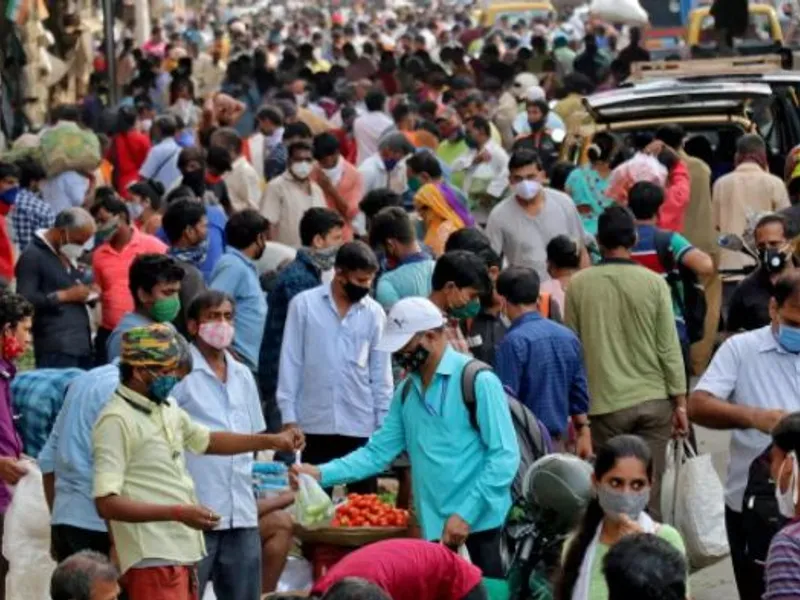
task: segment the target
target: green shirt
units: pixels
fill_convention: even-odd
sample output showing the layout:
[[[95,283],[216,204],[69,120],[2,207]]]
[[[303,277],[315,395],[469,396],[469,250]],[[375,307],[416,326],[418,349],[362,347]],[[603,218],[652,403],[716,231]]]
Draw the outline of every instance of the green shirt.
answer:
[[[445,140],[440,143],[437,150],[437,157],[449,166],[450,166],[460,157],[470,150],[465,143],[463,137],[457,141]],[[463,171],[451,174],[451,184],[460,190],[463,184],[464,175]]]
[[[589,600],[608,600],[608,589],[605,577],[603,573],[603,561],[610,548],[607,544],[598,543],[596,549],[594,560],[592,564],[589,591]],[[668,525],[661,525],[655,533],[655,535],[663,539],[672,545],[685,556],[686,553],[683,541],[679,532],[674,528]],[[689,596],[687,588],[687,598]]]
[[[607,260],[600,264],[581,271],[572,278],[566,297],[565,323],[577,333],[583,346],[591,401],[589,415],[600,415],[619,411],[649,401],[686,393],[686,384],[682,354],[675,324],[670,289],[661,276],[628,260]]]

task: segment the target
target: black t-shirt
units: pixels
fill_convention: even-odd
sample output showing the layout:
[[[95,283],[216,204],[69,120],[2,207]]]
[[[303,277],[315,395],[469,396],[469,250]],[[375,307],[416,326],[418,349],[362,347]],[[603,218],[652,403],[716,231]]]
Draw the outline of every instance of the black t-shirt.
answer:
[[[734,291],[729,307],[726,330],[731,333],[754,330],[768,325],[771,321],[769,313],[769,302],[773,292],[773,286],[768,273],[760,267],[741,281]]]

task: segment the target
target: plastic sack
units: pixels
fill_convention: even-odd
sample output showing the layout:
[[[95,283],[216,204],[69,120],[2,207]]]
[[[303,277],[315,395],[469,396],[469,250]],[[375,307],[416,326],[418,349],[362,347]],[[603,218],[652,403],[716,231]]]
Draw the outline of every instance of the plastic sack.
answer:
[[[723,559],[730,553],[725,526],[724,502],[724,489],[716,472],[709,454],[698,456],[685,440],[676,440],[667,445],[666,458],[666,469],[663,476],[660,502],[663,522],[672,525],[680,532],[686,547],[687,557],[693,570],[702,569]]]
[[[609,177],[609,183],[605,195],[620,204],[627,205],[629,192],[633,185],[642,181],[647,181],[664,187],[667,181],[668,171],[655,157],[642,153],[638,153],[614,169]]]
[[[50,555],[51,540],[50,523],[50,515],[44,495],[41,472],[34,463],[28,463],[28,472],[19,482],[13,492],[13,499],[5,515],[2,551],[9,563],[9,571],[6,582],[8,600],[50,600],[49,588],[51,576],[56,566]]]
[[[280,576],[277,586],[276,591],[280,593],[291,592],[303,592],[310,591],[314,582],[312,564],[307,560],[301,557],[295,556],[289,556],[285,567]]]
[[[295,502],[295,520],[304,527],[318,527],[328,525],[335,515],[335,508],[331,499],[314,478],[302,472],[298,477],[298,489]]]
[[[40,139],[43,165],[48,177],[54,177],[66,171],[74,171],[90,173],[98,167],[101,161],[99,141],[96,135],[90,130],[82,129],[72,122],[62,122],[42,133]]]
[[[649,21],[649,17],[647,11],[641,6],[637,0],[593,0],[590,5],[590,13],[592,17],[611,23],[620,23],[630,25],[646,25]]]

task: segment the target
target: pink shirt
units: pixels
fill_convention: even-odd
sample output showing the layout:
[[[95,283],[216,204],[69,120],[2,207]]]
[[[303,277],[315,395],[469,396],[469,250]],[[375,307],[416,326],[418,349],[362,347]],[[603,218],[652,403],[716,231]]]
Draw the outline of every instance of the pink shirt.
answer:
[[[129,268],[136,257],[142,254],[152,253],[163,254],[167,252],[167,246],[156,237],[142,233],[134,228],[131,240],[120,252],[115,249],[107,242],[94,250],[92,264],[95,281],[100,288],[102,308],[101,326],[110,330],[114,329],[124,314],[134,309],[134,303],[129,288]]]
[[[377,585],[394,600],[461,600],[481,582],[481,571],[441,544],[415,539],[393,539],[374,543],[348,554],[315,583],[311,593],[321,595],[337,582],[347,577],[359,577]]]

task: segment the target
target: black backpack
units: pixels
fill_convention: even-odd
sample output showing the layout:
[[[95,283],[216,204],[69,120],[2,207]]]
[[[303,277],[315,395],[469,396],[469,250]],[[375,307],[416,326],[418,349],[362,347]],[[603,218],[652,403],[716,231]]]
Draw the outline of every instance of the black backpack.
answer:
[[[655,246],[658,259],[666,273],[666,279],[673,297],[681,312],[686,326],[690,343],[696,342],[704,338],[705,321],[707,308],[704,288],[693,271],[681,264],[677,264],[677,273],[670,246],[673,233],[665,230],[655,229]],[[682,284],[683,295],[681,295],[678,283]]]
[[[552,451],[552,444],[549,434],[544,426],[533,414],[530,410],[509,393],[509,389],[505,388],[508,403],[520,451],[520,464],[512,485],[512,498],[515,502],[522,497],[522,480],[530,465],[543,456]],[[465,366],[462,373],[461,382],[462,395],[472,427],[479,432],[480,428],[477,418],[477,405],[475,391],[475,381],[478,374],[484,371],[493,371],[492,367],[476,359],[472,359]],[[411,381],[409,377],[403,384],[401,395],[401,403],[405,403],[411,388]]]
[[[751,463],[742,508],[742,527],[745,539],[745,555],[754,563],[763,565],[766,561],[771,541],[775,534],[789,521],[781,515],[775,495],[775,484],[771,477],[770,468],[770,446]]]

